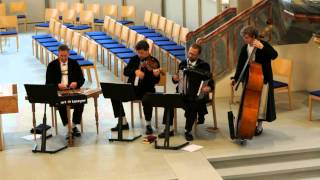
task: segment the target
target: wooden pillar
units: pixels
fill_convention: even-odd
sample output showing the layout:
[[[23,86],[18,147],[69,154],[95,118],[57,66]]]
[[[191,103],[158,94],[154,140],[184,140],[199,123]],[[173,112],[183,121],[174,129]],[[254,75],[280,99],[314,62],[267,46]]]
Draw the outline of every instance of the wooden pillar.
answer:
[[[253,1],[251,0],[237,0],[237,13],[239,13],[249,8],[253,5]]]
[[[182,11],[183,15],[183,26],[186,27],[186,0],[182,0],[182,7],[183,13]]]
[[[49,1],[51,0],[45,0],[45,8],[50,8],[50,2]],[[0,1],[1,1],[2,0],[0,0]]]
[[[166,0],[161,0],[161,16],[165,17],[166,15],[165,11],[166,13],[165,9],[165,6]]]
[[[198,26],[199,28],[202,24],[202,0],[198,0]]]

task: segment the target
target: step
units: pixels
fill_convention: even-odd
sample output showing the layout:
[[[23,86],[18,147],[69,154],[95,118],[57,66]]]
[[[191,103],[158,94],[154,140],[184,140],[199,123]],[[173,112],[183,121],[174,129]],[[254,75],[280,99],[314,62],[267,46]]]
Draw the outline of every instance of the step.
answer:
[[[302,149],[289,150],[273,152],[268,152],[257,154],[248,154],[229,156],[226,155],[208,159],[212,165],[224,179],[234,179],[254,177],[261,176],[265,177],[275,175],[275,176],[288,173],[297,173],[305,171],[311,171],[320,169],[320,150],[317,146],[316,148]]]
[[[320,152],[320,147],[316,146],[317,147],[301,148],[287,150],[271,151],[263,152],[251,153],[249,152],[245,154],[241,154],[237,153],[233,155],[228,154],[213,156],[215,157],[208,157],[208,161],[210,162],[214,162],[234,160],[246,159],[251,158],[255,158],[268,157],[286,155],[292,155],[304,153],[319,152]]]
[[[301,180],[319,180],[320,175],[320,171],[318,170],[314,170],[312,171],[294,172],[282,174],[278,174],[265,176],[259,176],[259,179],[264,180]],[[257,180],[257,177],[246,177],[244,178],[236,178],[236,180]]]
[[[180,179],[189,180],[197,179],[206,180],[222,180],[222,179],[220,175],[211,165],[207,160],[205,156],[200,152],[194,152],[192,153],[186,152],[182,153],[174,154],[170,154],[164,155],[164,156],[167,162],[176,175],[177,179],[182,180]]]
[[[221,176],[225,179],[245,178],[248,177],[264,176],[268,175],[281,174],[295,172],[303,171],[320,170],[320,159],[313,159],[309,160],[304,160],[285,162],[269,163],[267,164],[255,165],[236,167],[228,168],[216,169]]]

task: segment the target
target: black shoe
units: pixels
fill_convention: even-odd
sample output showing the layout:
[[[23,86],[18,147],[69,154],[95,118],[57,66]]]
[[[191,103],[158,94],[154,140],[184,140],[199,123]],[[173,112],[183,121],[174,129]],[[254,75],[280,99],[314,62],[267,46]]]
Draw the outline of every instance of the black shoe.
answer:
[[[197,125],[198,124],[204,124],[205,119],[204,116],[205,115],[198,115]]]
[[[189,132],[185,132],[185,139],[188,141],[192,141],[193,139],[193,137],[191,133]]]
[[[153,130],[151,126],[149,125],[147,125],[146,128],[146,135],[150,135],[153,134]]]
[[[81,135],[81,134],[77,127],[74,127],[72,130],[72,136],[76,137],[80,137]]]
[[[122,130],[129,130],[129,126],[128,123],[124,125],[122,125]],[[118,131],[119,127],[117,123],[117,126],[113,127],[115,128],[111,128],[111,131]]]
[[[256,127],[255,132],[255,136],[260,136],[262,134],[263,130],[262,126],[261,128]]]
[[[157,136],[160,138],[165,138],[165,131],[164,131]],[[174,136],[174,131],[169,131],[169,135],[170,137]]]

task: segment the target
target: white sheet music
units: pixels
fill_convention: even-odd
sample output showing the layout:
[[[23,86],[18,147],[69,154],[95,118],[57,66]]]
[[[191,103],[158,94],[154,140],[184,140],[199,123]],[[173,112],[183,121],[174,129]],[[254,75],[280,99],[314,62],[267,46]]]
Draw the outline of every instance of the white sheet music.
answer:
[[[205,93],[201,90],[206,86],[208,85],[209,81],[209,80],[202,81],[204,80],[202,80],[198,90],[197,96],[200,98],[203,98],[206,93]]]
[[[21,137],[23,139],[30,141],[34,140],[34,135],[32,134],[33,135],[29,135]],[[36,139],[40,139],[41,137],[41,135],[40,134],[36,134]]]
[[[134,86],[138,86],[139,82],[139,77],[137,76],[135,77]]]
[[[178,90],[178,92],[181,94],[185,93],[184,92],[185,82],[184,81],[183,74],[183,70],[179,70],[178,74],[179,74]]]
[[[181,149],[188,152],[192,152],[197,151],[203,148],[203,146],[195,145],[196,144],[191,144],[185,147]]]

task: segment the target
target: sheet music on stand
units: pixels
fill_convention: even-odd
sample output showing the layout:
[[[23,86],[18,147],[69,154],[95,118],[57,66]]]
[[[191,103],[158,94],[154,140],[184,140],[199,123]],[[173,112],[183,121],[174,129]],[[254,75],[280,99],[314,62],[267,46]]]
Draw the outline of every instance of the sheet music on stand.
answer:
[[[178,91],[181,95],[182,94],[186,91],[185,86],[186,88],[186,78],[184,76],[184,70],[179,70],[178,74],[179,74],[178,90]]]
[[[204,98],[207,93],[203,92],[202,89],[206,86],[207,86],[210,80],[204,80],[206,81],[202,80],[199,87],[197,95],[199,99]]]
[[[202,90],[205,86],[209,84],[210,80],[211,74],[210,72],[203,72],[200,70],[195,69],[191,68],[185,68],[187,69],[179,70],[179,73],[178,71],[179,76],[178,89],[178,93],[188,97],[196,98],[200,99],[204,97],[208,94],[202,91]]]

